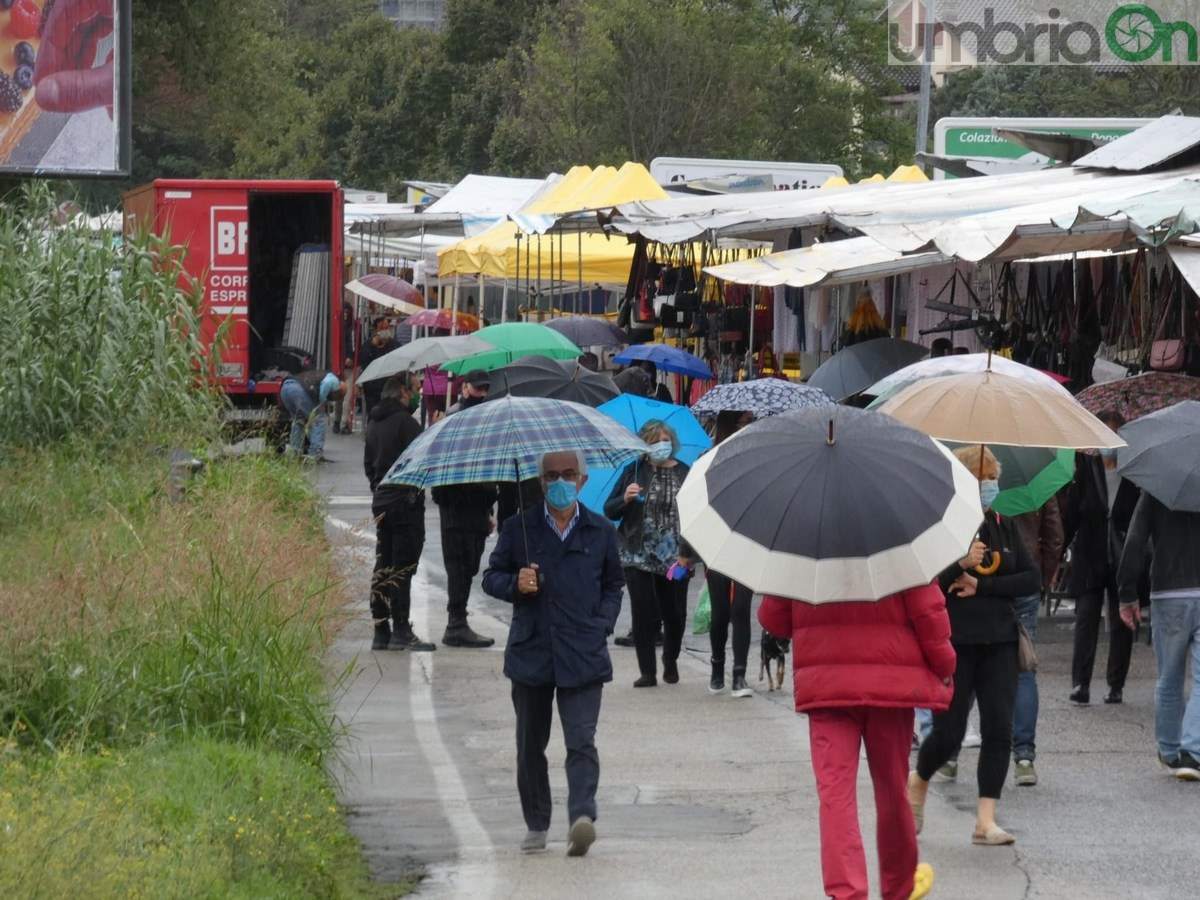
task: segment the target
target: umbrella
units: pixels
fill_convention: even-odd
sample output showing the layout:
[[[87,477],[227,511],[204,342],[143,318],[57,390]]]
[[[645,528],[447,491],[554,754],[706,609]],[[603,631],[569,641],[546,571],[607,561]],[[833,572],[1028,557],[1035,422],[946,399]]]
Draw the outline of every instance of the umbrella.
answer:
[[[592,407],[597,407],[621,394],[611,377],[591,371],[574,360],[556,360],[541,356],[528,356],[494,371],[489,392],[489,400],[508,395],[566,400]]]
[[[1143,416],[1174,405],[1186,400],[1200,400],[1200,379],[1177,373],[1153,371],[1138,375],[1088,387],[1079,393],[1076,398],[1086,409],[1097,415],[1109,411],[1117,413],[1127,422],[1131,422]]]
[[[1128,443],[1128,449],[1121,453],[1118,472],[1164,504],[1169,510],[1200,512],[1200,401],[1188,400],[1143,416],[1120,429],[1120,434]]]
[[[417,288],[400,278],[385,274],[373,273],[347,283],[345,288],[352,293],[369,301],[405,313],[415,313],[425,309],[425,301],[423,295]]]
[[[629,336],[615,325],[603,319],[584,316],[567,316],[548,320],[542,324],[562,334],[579,347],[597,346],[620,346],[629,343]]]
[[[492,349],[491,345],[472,335],[420,338],[371,362],[359,376],[358,381],[363,382],[385,378],[397,373],[416,370],[432,366],[473,353],[485,352]]]
[[[632,345],[613,358],[614,363],[627,364],[640,360],[653,362],[658,368],[665,371],[708,380],[713,378],[712,370],[702,359],[686,351],[663,344],[655,343]]]
[[[440,308],[438,309],[424,309],[414,314],[408,318],[406,324],[413,326],[418,326],[463,332],[474,332],[480,329],[481,325],[479,317],[463,312],[454,313],[451,309]],[[457,322],[457,329],[452,328],[454,322]]]
[[[839,401],[860,393],[881,379],[921,359],[928,354],[929,349],[909,341],[893,338],[879,338],[852,345],[841,350],[817,368],[807,380],[809,386],[822,389]]]
[[[1079,449],[1123,446],[1123,441],[1050,378],[1040,382],[1026,380],[998,371],[983,371],[921,379],[890,395],[877,409],[940,440],[977,444]]]
[[[530,355],[538,355],[558,359],[572,359],[582,355],[582,350],[559,333],[536,323],[506,323],[486,327],[475,333],[475,336],[491,344],[493,349],[463,357],[443,364],[441,369],[457,376],[476,368],[492,370],[508,364],[519,358]]]
[[[751,412],[760,417],[793,410],[836,405],[834,400],[824,391],[812,386],[792,383],[775,378],[762,378],[749,381],[716,385],[706,393],[690,409],[696,415],[712,416],[724,411],[738,411]]]
[[[1053,377],[1039,370],[991,353],[977,353],[925,359],[907,366],[878,381],[867,388],[865,392],[883,398],[898,389],[920,379],[945,375],[990,371],[999,372],[1021,380],[1044,385],[1055,385],[1063,395],[1070,395]],[[870,408],[878,407],[876,402]]]
[[[712,446],[712,440],[687,408],[630,394],[623,394],[599,407],[598,411],[607,415],[635,433],[650,420],[661,420],[673,429],[679,441],[679,448],[675,458],[689,465]],[[604,467],[589,471],[589,480],[580,493],[580,500],[591,509],[600,512],[620,474],[618,467]]]
[[[539,459],[547,452],[578,450],[585,452],[588,466],[616,467],[649,451],[648,446],[615,420],[587,406],[560,400],[509,396],[465,409],[441,420],[413,441],[384,477],[383,482],[429,488],[450,484],[523,480],[537,476]]]
[[[1073,479],[1075,468],[1075,456],[1072,450],[1035,447],[1020,447],[993,445],[992,450],[1001,467],[999,484],[1000,492],[991,507],[1003,516],[1017,516],[1038,510],[1060,489]],[[951,449],[979,445],[948,442]]]
[[[965,555],[983,518],[977,479],[943,447],[916,430],[878,414],[841,406],[781,414],[752,423],[696,462],[677,496],[682,534],[708,566],[760,592],[767,592],[811,602],[875,600],[931,581],[940,571]]]

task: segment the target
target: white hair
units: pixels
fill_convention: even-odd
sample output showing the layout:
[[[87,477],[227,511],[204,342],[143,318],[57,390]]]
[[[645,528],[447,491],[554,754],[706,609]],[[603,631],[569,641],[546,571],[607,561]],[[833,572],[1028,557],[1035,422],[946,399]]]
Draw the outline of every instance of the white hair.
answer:
[[[574,453],[577,463],[577,470],[578,474],[583,475],[587,474],[587,467],[586,456],[583,451],[576,450],[574,451],[554,451],[557,452],[569,452]],[[548,456],[554,454],[548,453],[539,458],[538,471],[539,477],[544,476],[546,471],[546,460]]]

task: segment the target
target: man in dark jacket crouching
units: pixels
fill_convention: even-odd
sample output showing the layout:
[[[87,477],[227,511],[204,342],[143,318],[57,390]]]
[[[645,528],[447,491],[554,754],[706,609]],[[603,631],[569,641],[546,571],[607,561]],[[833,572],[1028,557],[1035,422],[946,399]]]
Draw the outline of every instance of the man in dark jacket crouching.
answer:
[[[545,502],[505,521],[482,582],[487,593],[514,605],[503,672],[509,678],[517,725],[517,784],[528,832],[520,847],[524,853],[545,850],[551,814],[551,795],[545,751],[549,740],[555,699],[564,736],[568,787],[568,856],[583,856],[594,841],[599,764],[595,741],[603,684],[613,679],[607,643],[619,614],[624,583],[616,531],[607,520],[577,503],[577,491],[588,480],[583,453],[561,452],[546,454],[538,466]]]
[[[377,531],[376,557],[371,586],[370,603],[375,628],[372,650],[433,651],[436,645],[416,637],[410,621],[411,582],[418,566],[425,538],[423,491],[404,485],[381,484],[389,469],[421,432],[421,428],[411,413],[421,400],[410,375],[395,375],[387,380],[382,389],[380,402],[369,410],[365,438],[364,469],[373,493],[372,509]]]

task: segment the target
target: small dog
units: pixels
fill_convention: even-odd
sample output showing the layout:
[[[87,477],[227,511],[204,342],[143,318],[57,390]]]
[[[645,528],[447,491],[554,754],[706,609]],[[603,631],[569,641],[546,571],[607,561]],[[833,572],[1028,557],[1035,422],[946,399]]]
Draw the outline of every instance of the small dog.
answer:
[[[790,648],[790,640],[773,636],[764,631],[761,636],[759,681],[766,677],[768,681],[768,691],[772,693],[776,689],[782,689],[785,672],[786,656]],[[775,663],[775,672],[772,674],[772,663]]]

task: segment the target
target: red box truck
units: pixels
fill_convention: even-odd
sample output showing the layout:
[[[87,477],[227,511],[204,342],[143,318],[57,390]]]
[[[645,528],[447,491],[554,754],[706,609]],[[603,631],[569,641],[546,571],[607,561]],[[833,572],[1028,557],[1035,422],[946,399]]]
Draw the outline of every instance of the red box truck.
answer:
[[[131,234],[144,228],[185,249],[184,272],[203,286],[203,336],[209,344],[225,329],[215,375],[234,406],[228,417],[235,420],[255,420],[271,416],[283,378],[309,368],[342,373],[343,192],[335,181],[160,180],[131,190],[124,195],[125,231]]]

